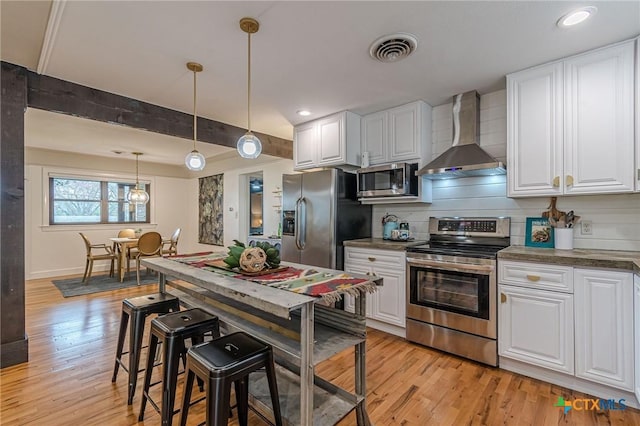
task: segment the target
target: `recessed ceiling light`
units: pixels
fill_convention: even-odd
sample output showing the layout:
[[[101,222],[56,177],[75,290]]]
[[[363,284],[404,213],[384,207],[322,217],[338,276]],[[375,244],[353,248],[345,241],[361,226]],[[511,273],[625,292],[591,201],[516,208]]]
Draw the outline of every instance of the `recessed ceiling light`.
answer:
[[[583,7],[570,12],[559,19],[556,25],[561,28],[567,28],[583,22],[591,16],[597,12],[597,8],[593,6],[586,6],[588,7]]]
[[[304,109],[302,110],[298,110],[297,113],[298,115],[303,116],[308,116],[312,113],[308,110]]]

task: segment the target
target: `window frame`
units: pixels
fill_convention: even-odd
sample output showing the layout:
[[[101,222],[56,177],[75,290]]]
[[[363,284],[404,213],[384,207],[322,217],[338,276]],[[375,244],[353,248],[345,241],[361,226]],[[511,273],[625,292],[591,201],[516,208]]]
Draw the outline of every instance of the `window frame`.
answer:
[[[121,203],[124,201],[116,200],[109,200],[108,193],[108,183],[123,184],[128,184],[135,186],[136,181],[135,178],[127,175],[120,175],[104,174],[78,171],[78,173],[71,173],[64,171],[52,171],[50,170],[43,173],[43,186],[45,186],[43,193],[45,199],[43,215],[47,220],[45,226],[58,227],[70,226],[73,227],[83,226],[128,225],[149,225],[153,224],[153,215],[152,203],[155,197],[153,179],[139,179],[140,185],[144,185],[146,190],[150,195],[150,201],[145,205],[146,211],[146,221],[109,221],[108,211],[110,203]],[[55,201],[66,201],[63,199],[55,199],[54,194],[54,187],[53,183],[57,179],[83,180],[100,183],[100,200],[85,200],[89,202],[100,202],[100,222],[54,222],[54,211]]]

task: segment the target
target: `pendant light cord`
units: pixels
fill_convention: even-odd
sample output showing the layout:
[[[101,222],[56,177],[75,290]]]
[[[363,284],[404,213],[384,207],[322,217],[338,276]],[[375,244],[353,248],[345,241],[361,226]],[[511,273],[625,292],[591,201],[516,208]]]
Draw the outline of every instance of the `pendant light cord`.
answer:
[[[247,106],[248,116],[248,133],[252,132],[251,131],[251,121],[250,117],[251,105],[251,95],[250,97],[251,91],[251,34],[252,33],[248,32],[248,68],[247,81],[248,81],[247,85],[248,89],[247,94],[247,102],[248,108]]]
[[[193,121],[194,137],[193,148],[194,152],[196,150],[197,130],[197,120],[196,105],[197,107],[196,100],[196,75],[197,73],[195,69],[193,71],[194,78],[193,83],[194,93],[193,100],[194,98],[193,107]]]

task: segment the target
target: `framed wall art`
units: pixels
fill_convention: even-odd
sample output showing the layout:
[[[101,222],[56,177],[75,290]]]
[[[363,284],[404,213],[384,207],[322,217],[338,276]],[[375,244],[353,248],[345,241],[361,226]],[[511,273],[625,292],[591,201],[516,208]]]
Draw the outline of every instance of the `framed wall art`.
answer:
[[[223,232],[223,194],[224,174],[219,174],[198,179],[199,181],[199,243],[206,244],[217,245],[221,246],[224,245]]]
[[[525,246],[534,247],[539,247],[554,248],[554,229],[550,224],[548,218],[538,217],[526,217],[525,242]]]

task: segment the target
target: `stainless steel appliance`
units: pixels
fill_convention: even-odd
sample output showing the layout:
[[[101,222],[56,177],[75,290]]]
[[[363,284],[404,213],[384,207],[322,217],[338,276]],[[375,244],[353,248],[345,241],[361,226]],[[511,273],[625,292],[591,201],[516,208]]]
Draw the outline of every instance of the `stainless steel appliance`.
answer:
[[[357,171],[358,181],[357,196],[361,198],[371,197],[400,196],[418,196],[418,178],[416,175],[417,167],[417,163],[392,163],[390,164],[382,165],[359,169]]]
[[[477,91],[470,91],[465,93],[457,95],[453,98],[453,137],[452,146],[439,156],[423,167],[416,173],[429,179],[446,179],[460,177],[496,175],[506,174],[505,165],[494,158],[480,147],[479,143],[480,137],[480,99]]]
[[[315,172],[287,175],[283,175],[283,211],[281,260],[334,269],[344,269],[344,250],[342,244],[344,240],[371,237],[372,210],[370,205],[361,205],[356,198],[356,176],[339,169],[328,169]]]
[[[464,218],[429,218],[430,241],[426,244],[407,248],[407,322],[406,335],[408,340],[455,354],[494,366],[498,365],[497,348],[497,292],[496,259],[499,250],[510,245],[510,218]]]

